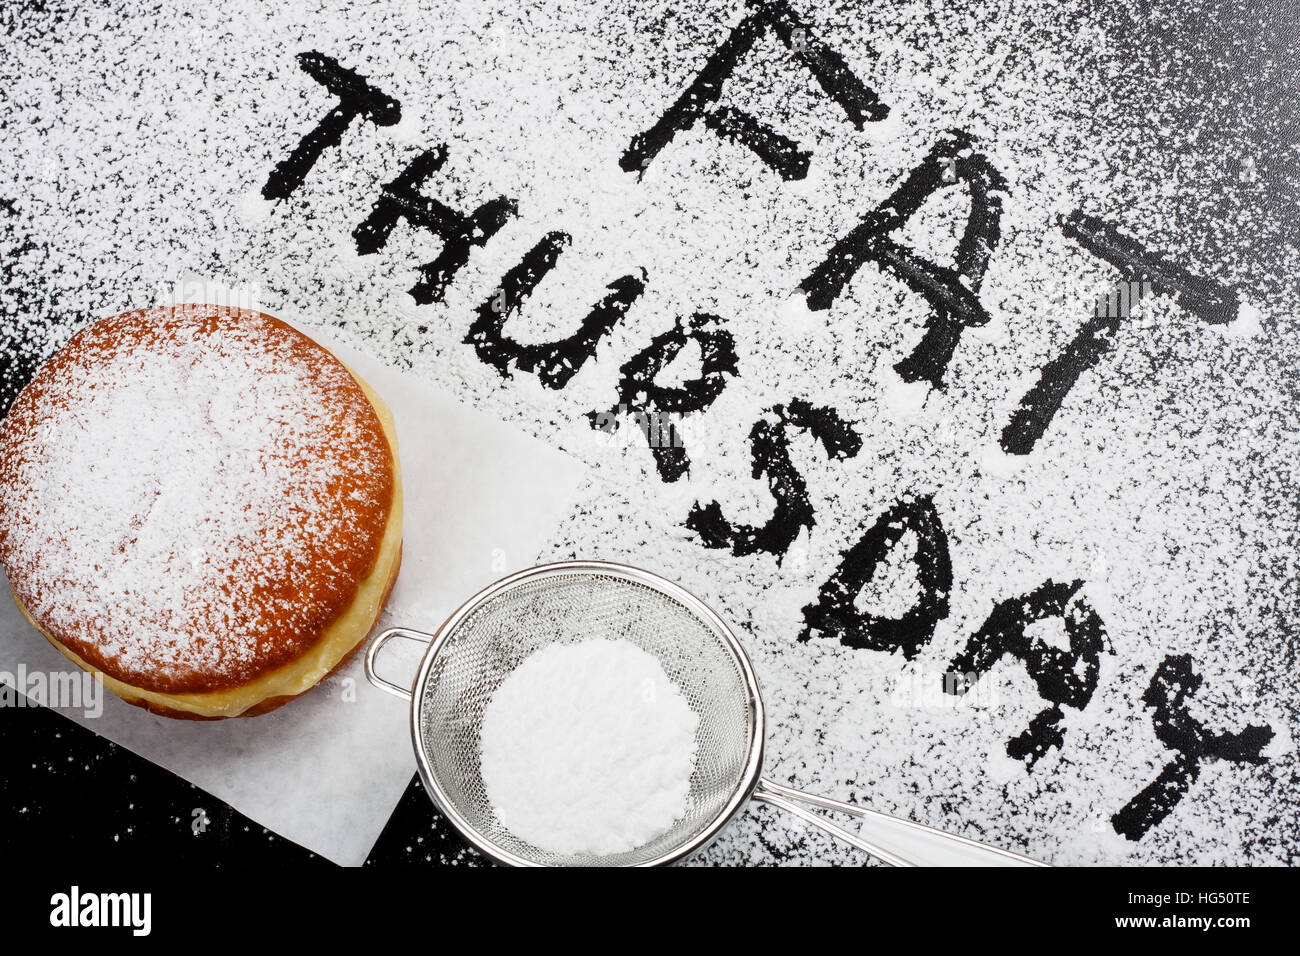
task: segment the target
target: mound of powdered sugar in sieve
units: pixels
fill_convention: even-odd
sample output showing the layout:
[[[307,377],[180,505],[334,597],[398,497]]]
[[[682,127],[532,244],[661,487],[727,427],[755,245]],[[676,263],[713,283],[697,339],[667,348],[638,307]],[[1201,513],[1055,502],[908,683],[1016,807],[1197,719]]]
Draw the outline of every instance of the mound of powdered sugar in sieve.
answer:
[[[504,680],[487,706],[481,736],[481,768],[487,794],[500,822],[519,838],[551,853],[605,855],[633,850],[665,832],[685,813],[689,782],[695,764],[697,716],[656,658],[625,640],[591,640],[569,645],[548,645],[530,656]]]

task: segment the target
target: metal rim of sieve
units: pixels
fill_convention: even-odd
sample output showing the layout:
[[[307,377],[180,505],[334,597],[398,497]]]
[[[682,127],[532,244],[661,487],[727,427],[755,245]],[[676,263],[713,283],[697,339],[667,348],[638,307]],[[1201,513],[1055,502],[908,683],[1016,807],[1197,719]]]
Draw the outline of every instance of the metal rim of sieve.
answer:
[[[456,808],[433,771],[421,727],[421,704],[426,698],[427,682],[440,653],[465,619],[489,601],[521,585],[550,577],[589,575],[617,579],[645,586],[679,603],[714,634],[730,654],[743,679],[747,695],[749,746],[743,769],[729,798],[715,816],[688,838],[658,856],[633,864],[637,866],[657,866],[672,863],[709,845],[738,811],[748,803],[758,784],[762,766],[765,724],[764,707],[755,672],[742,646],[726,623],[706,604],[681,586],[650,572],[627,565],[598,561],[571,561],[541,565],[504,577],[470,597],[432,635],[404,628],[388,628],[371,642],[364,660],[367,679],[380,688],[410,701],[410,730],[420,778],[435,805],[469,843],[496,862],[513,866],[539,866],[543,864],[509,851],[473,826]],[[406,688],[377,676],[374,658],[390,637],[403,637],[428,643],[412,686]]]

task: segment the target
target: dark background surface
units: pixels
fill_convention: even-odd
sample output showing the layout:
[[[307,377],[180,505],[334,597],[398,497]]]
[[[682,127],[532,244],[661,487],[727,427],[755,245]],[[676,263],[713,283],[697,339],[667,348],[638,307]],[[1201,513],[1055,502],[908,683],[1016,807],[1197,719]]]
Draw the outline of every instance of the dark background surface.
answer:
[[[0,844],[11,859],[69,859],[106,854],[170,860],[188,866],[241,868],[253,864],[331,867],[331,863],[269,831],[184,780],[44,708],[4,708],[0,710],[0,751],[7,765],[0,793],[0,818],[6,822]],[[409,864],[429,866],[455,862],[478,862],[478,857],[444,824],[413,775],[411,784],[369,857],[367,865]],[[201,832],[194,832],[195,810],[202,810],[208,822]]]

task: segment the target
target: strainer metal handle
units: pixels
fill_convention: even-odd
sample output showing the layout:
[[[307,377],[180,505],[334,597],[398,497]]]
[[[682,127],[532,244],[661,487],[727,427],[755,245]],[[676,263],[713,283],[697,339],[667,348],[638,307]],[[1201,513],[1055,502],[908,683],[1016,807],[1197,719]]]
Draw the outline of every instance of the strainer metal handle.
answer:
[[[989,856],[992,863],[1047,867],[1044,863],[1010,851],[982,843],[876,810],[789,788],[761,777],[752,795],[753,800],[770,804],[794,815],[829,834],[862,850],[891,865],[907,867],[916,866],[917,862],[862,837],[799,805],[801,803],[861,818],[899,826],[908,831],[951,844],[958,844],[967,851]]]
[[[794,815],[840,840],[856,847],[892,866],[909,867],[917,866],[913,862],[859,836],[798,805],[790,799],[786,799],[777,792],[777,786],[761,778],[758,785],[750,798],[757,802],[764,802]]]
[[[364,672],[369,682],[375,687],[409,702],[413,695],[410,685],[399,685],[384,678],[377,673],[376,662],[379,651],[393,638],[398,637],[426,645],[434,639],[435,635],[400,627],[393,627],[382,632],[373,639],[367,649],[364,659]]]

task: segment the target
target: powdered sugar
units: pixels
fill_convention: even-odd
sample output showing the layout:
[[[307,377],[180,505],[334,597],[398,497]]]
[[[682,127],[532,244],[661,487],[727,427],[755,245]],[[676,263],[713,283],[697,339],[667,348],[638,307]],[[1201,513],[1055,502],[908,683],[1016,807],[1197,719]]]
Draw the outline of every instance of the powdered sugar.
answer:
[[[695,731],[700,720],[655,657],[628,641],[595,639],[573,644],[551,644],[530,655],[502,682],[486,708],[482,732],[482,773],[489,800],[502,823],[518,837],[551,853],[604,855],[636,849],[665,832],[684,814],[696,748]]]

